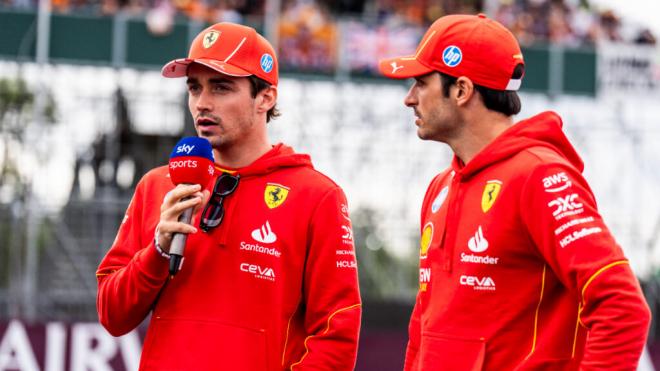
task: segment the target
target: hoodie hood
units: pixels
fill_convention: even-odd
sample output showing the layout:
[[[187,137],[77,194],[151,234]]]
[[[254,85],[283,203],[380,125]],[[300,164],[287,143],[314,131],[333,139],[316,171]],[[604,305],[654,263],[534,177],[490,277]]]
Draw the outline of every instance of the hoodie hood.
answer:
[[[242,177],[246,177],[266,174],[282,168],[303,166],[313,168],[310,156],[306,154],[295,153],[292,147],[279,143],[272,147],[272,149],[267,152],[251,164],[241,168],[229,168],[216,166],[216,170],[225,171],[233,173],[238,173]]]
[[[461,160],[454,156],[452,164],[453,170],[465,177],[470,177],[482,169],[512,156],[524,150],[534,147],[543,147],[550,148],[566,159],[582,173],[584,166],[583,162],[578,154],[567,138],[562,130],[563,123],[559,115],[551,111],[547,111],[517,123],[506,130],[480,151],[467,165],[463,165]]]

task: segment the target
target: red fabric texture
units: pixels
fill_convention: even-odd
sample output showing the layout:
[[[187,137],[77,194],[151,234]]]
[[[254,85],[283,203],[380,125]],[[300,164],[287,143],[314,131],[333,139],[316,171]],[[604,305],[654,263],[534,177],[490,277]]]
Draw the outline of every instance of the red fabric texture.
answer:
[[[420,289],[410,323],[405,370],[635,370],[647,336],[650,313],[637,281],[623,253],[599,215],[594,197],[582,175],[583,163],[561,130],[561,119],[555,113],[546,112],[512,126],[481,151],[465,167],[456,157],[451,167],[434,178],[427,191],[421,213]]]
[[[142,353],[140,370],[352,370],[355,363],[361,312],[354,249],[345,196],[339,186],[312,168],[309,156],[294,153],[288,146],[279,145],[247,168],[235,169],[241,177],[236,191],[224,200],[225,218],[219,226],[207,234],[201,231],[188,236],[182,268],[174,278],[168,278],[168,260],[158,254],[153,241],[162,201],[166,193],[173,188],[165,166],[152,170],[140,181],[114,243],[99,266],[97,305],[100,321],[111,334],[119,336],[135,328],[151,313],[151,318]],[[198,224],[201,210],[193,218],[193,223]],[[280,187],[275,195],[268,191]],[[210,192],[213,181],[205,186]],[[274,197],[283,201],[273,203]]]

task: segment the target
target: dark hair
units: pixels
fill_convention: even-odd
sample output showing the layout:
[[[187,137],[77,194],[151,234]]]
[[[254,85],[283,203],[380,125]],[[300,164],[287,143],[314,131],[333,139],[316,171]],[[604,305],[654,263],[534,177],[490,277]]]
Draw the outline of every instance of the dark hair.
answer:
[[[258,93],[267,88],[271,86],[271,84],[264,80],[254,75],[250,75],[248,78],[251,88],[251,94],[254,99]],[[275,104],[267,113],[267,122],[280,116],[281,114]]]
[[[520,112],[521,108],[521,101],[516,91],[508,91],[491,89],[475,84],[474,87],[482,97],[485,106],[490,110],[499,112],[507,116],[511,116]],[[456,83],[457,79],[455,77],[439,72],[441,77],[443,92],[444,97],[448,97],[450,87]],[[520,63],[514,70],[512,78],[517,79],[523,78],[524,70],[524,66]]]

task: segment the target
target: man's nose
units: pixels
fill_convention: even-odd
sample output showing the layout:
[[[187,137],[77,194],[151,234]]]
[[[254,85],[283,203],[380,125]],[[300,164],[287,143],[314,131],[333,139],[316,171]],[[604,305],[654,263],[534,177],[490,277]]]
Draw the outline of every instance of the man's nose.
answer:
[[[409,107],[413,107],[413,106],[417,105],[417,99],[416,94],[414,90],[414,86],[412,86],[409,90],[405,98],[404,99],[404,104]]]
[[[199,96],[196,103],[196,107],[198,111],[212,111],[213,107],[213,101],[211,98],[211,94],[207,93],[206,91],[202,91]]]

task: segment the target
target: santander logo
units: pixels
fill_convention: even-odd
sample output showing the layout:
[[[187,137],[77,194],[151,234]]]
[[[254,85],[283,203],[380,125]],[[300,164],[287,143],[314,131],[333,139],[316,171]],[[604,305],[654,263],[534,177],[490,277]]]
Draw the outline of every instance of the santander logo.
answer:
[[[483,235],[482,227],[479,226],[477,231],[473,237],[468,241],[468,248],[472,251],[478,253],[483,252],[488,249],[489,245],[488,241]]]
[[[277,238],[276,234],[272,230],[268,220],[264,225],[252,231],[251,235],[253,239],[259,242],[266,243],[271,243],[276,242]]]

